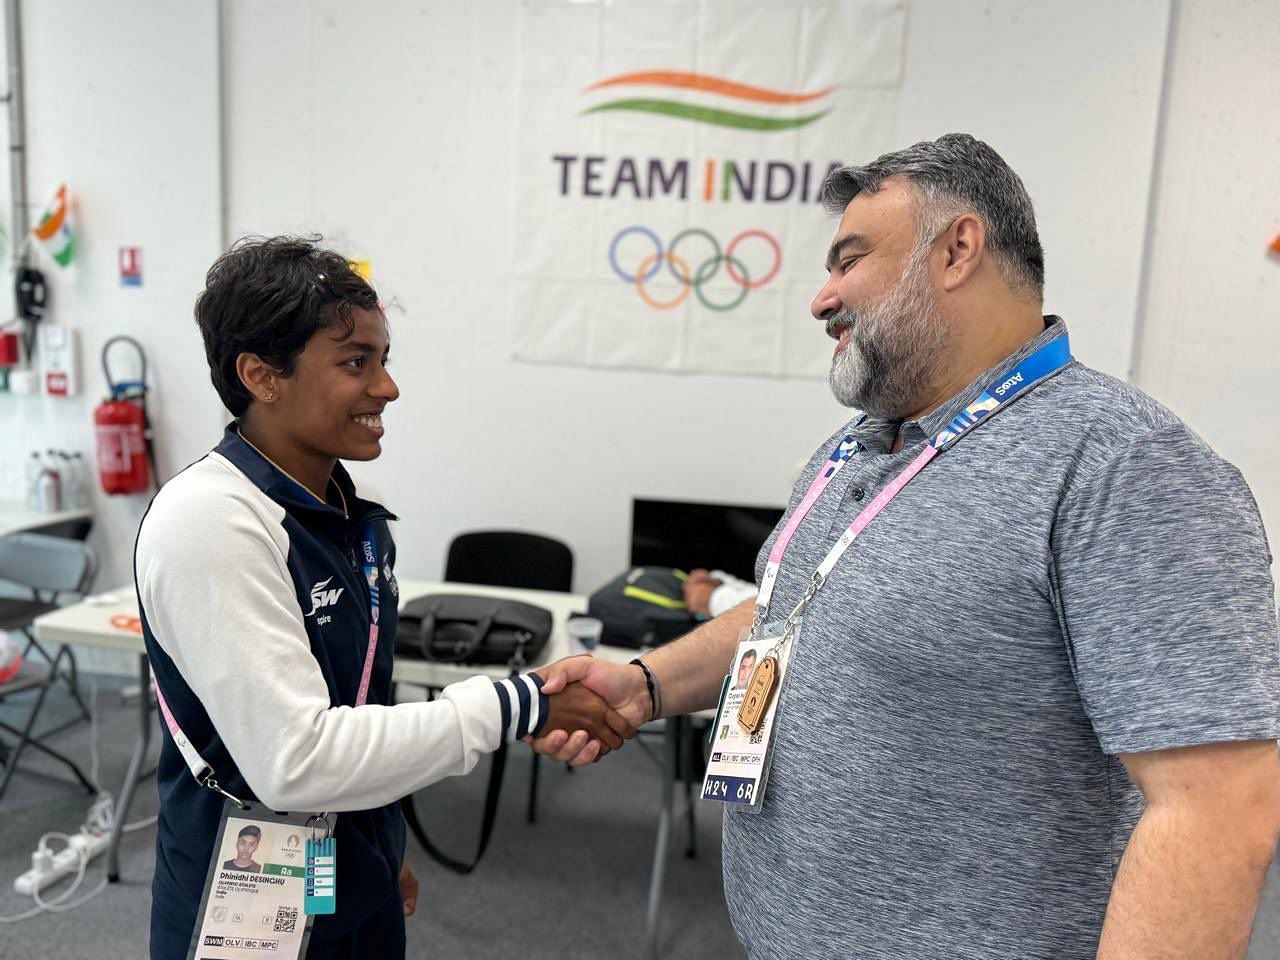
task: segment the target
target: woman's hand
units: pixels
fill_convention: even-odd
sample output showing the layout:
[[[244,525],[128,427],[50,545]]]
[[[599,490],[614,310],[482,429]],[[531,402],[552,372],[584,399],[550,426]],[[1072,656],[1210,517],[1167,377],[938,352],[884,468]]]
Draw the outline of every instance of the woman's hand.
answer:
[[[619,748],[635,735],[635,725],[609,706],[604,699],[581,683],[573,683],[548,698],[548,714],[543,731],[563,730],[567,732],[584,731],[589,741],[598,741],[600,746],[597,758]]]
[[[610,733],[629,740],[636,729],[650,718],[651,706],[643,671],[635,666],[617,664],[588,656],[576,656],[539,668],[538,672],[545,680],[543,691],[550,693],[564,689],[567,685],[577,682],[598,694],[612,709],[608,714],[614,719],[609,723]],[[583,725],[559,725],[549,721],[538,738],[526,737],[525,742],[530,744],[536,752],[576,766],[591,763],[609,751],[608,746],[598,736],[594,739]],[[555,709],[557,697],[552,695],[550,706]]]
[[[399,885],[405,917],[411,916],[415,911],[419,888],[419,881],[407,862],[402,865],[399,877]]]

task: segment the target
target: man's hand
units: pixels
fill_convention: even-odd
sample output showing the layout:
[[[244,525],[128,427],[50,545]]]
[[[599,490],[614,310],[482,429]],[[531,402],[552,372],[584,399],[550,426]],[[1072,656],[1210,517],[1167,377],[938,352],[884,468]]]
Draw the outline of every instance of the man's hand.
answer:
[[[407,862],[402,865],[399,877],[399,886],[402,899],[403,910],[406,917],[410,916],[414,913],[419,890],[419,881]]]
[[[589,741],[599,744],[593,760],[621,747],[624,741],[634,737],[636,726],[615,710],[598,694],[580,683],[569,683],[562,691],[549,696],[547,721],[543,728],[545,738],[557,730],[567,734],[584,733]]]
[[[635,728],[649,720],[651,707],[643,672],[636,666],[618,664],[588,656],[575,656],[560,661],[538,670],[545,681],[544,690],[558,690],[564,685],[580,684],[603,699],[630,728],[629,740]],[[607,753],[606,744],[584,727],[552,729],[550,721],[538,739],[526,738],[536,752],[576,766],[588,764]],[[557,697],[551,699],[553,708]]]
[[[712,577],[706,569],[695,569],[689,573],[688,577],[682,585],[683,599],[690,613],[705,617],[710,617],[710,599],[715,590],[722,585],[722,581]]]

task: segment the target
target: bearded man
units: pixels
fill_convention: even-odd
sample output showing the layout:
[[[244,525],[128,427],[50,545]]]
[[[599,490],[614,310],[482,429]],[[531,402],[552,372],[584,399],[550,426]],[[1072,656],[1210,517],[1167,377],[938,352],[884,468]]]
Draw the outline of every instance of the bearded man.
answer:
[[[1044,262],[1030,200],[1021,181],[992,148],[968,135],[950,135],[833,172],[823,188],[827,207],[841,217],[812,312],[836,343],[830,381],[837,400],[862,412],[818,448],[757,564],[760,595],[627,667],[580,658],[556,665],[636,722],[710,706],[748,628],[765,664],[778,654],[777,716],[771,728],[772,768],[752,808],[729,804],[724,821],[724,884],[733,923],[751,958],[856,957],[862,960],[1051,960],[1244,957],[1261,886],[1280,831],[1280,662],[1269,551],[1256,506],[1242,476],[1166,409],[1136,389],[1071,359],[1065,322],[1042,312]],[[597,749],[581,734],[557,733],[535,744],[557,758],[585,763]]]

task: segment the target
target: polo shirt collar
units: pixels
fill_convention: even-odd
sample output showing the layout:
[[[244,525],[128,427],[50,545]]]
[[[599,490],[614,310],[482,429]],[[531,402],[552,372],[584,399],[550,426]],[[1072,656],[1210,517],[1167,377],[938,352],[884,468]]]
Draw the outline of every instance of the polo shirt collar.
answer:
[[[1067,335],[1066,323],[1059,316],[1046,316],[1045,328],[1040,334],[996,365],[980,374],[967,386],[933,412],[918,420],[900,422],[904,448],[936,436],[961,412],[977,399],[986,387],[1004,377],[1046,344]],[[868,418],[867,427],[877,418]],[[880,420],[881,425],[891,422]]]

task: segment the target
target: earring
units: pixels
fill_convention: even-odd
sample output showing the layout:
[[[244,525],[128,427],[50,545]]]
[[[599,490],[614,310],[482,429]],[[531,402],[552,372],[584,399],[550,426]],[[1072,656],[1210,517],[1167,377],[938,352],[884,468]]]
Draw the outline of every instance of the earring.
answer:
[[[272,402],[275,397],[275,391],[270,391],[265,395],[264,400],[266,402]]]

